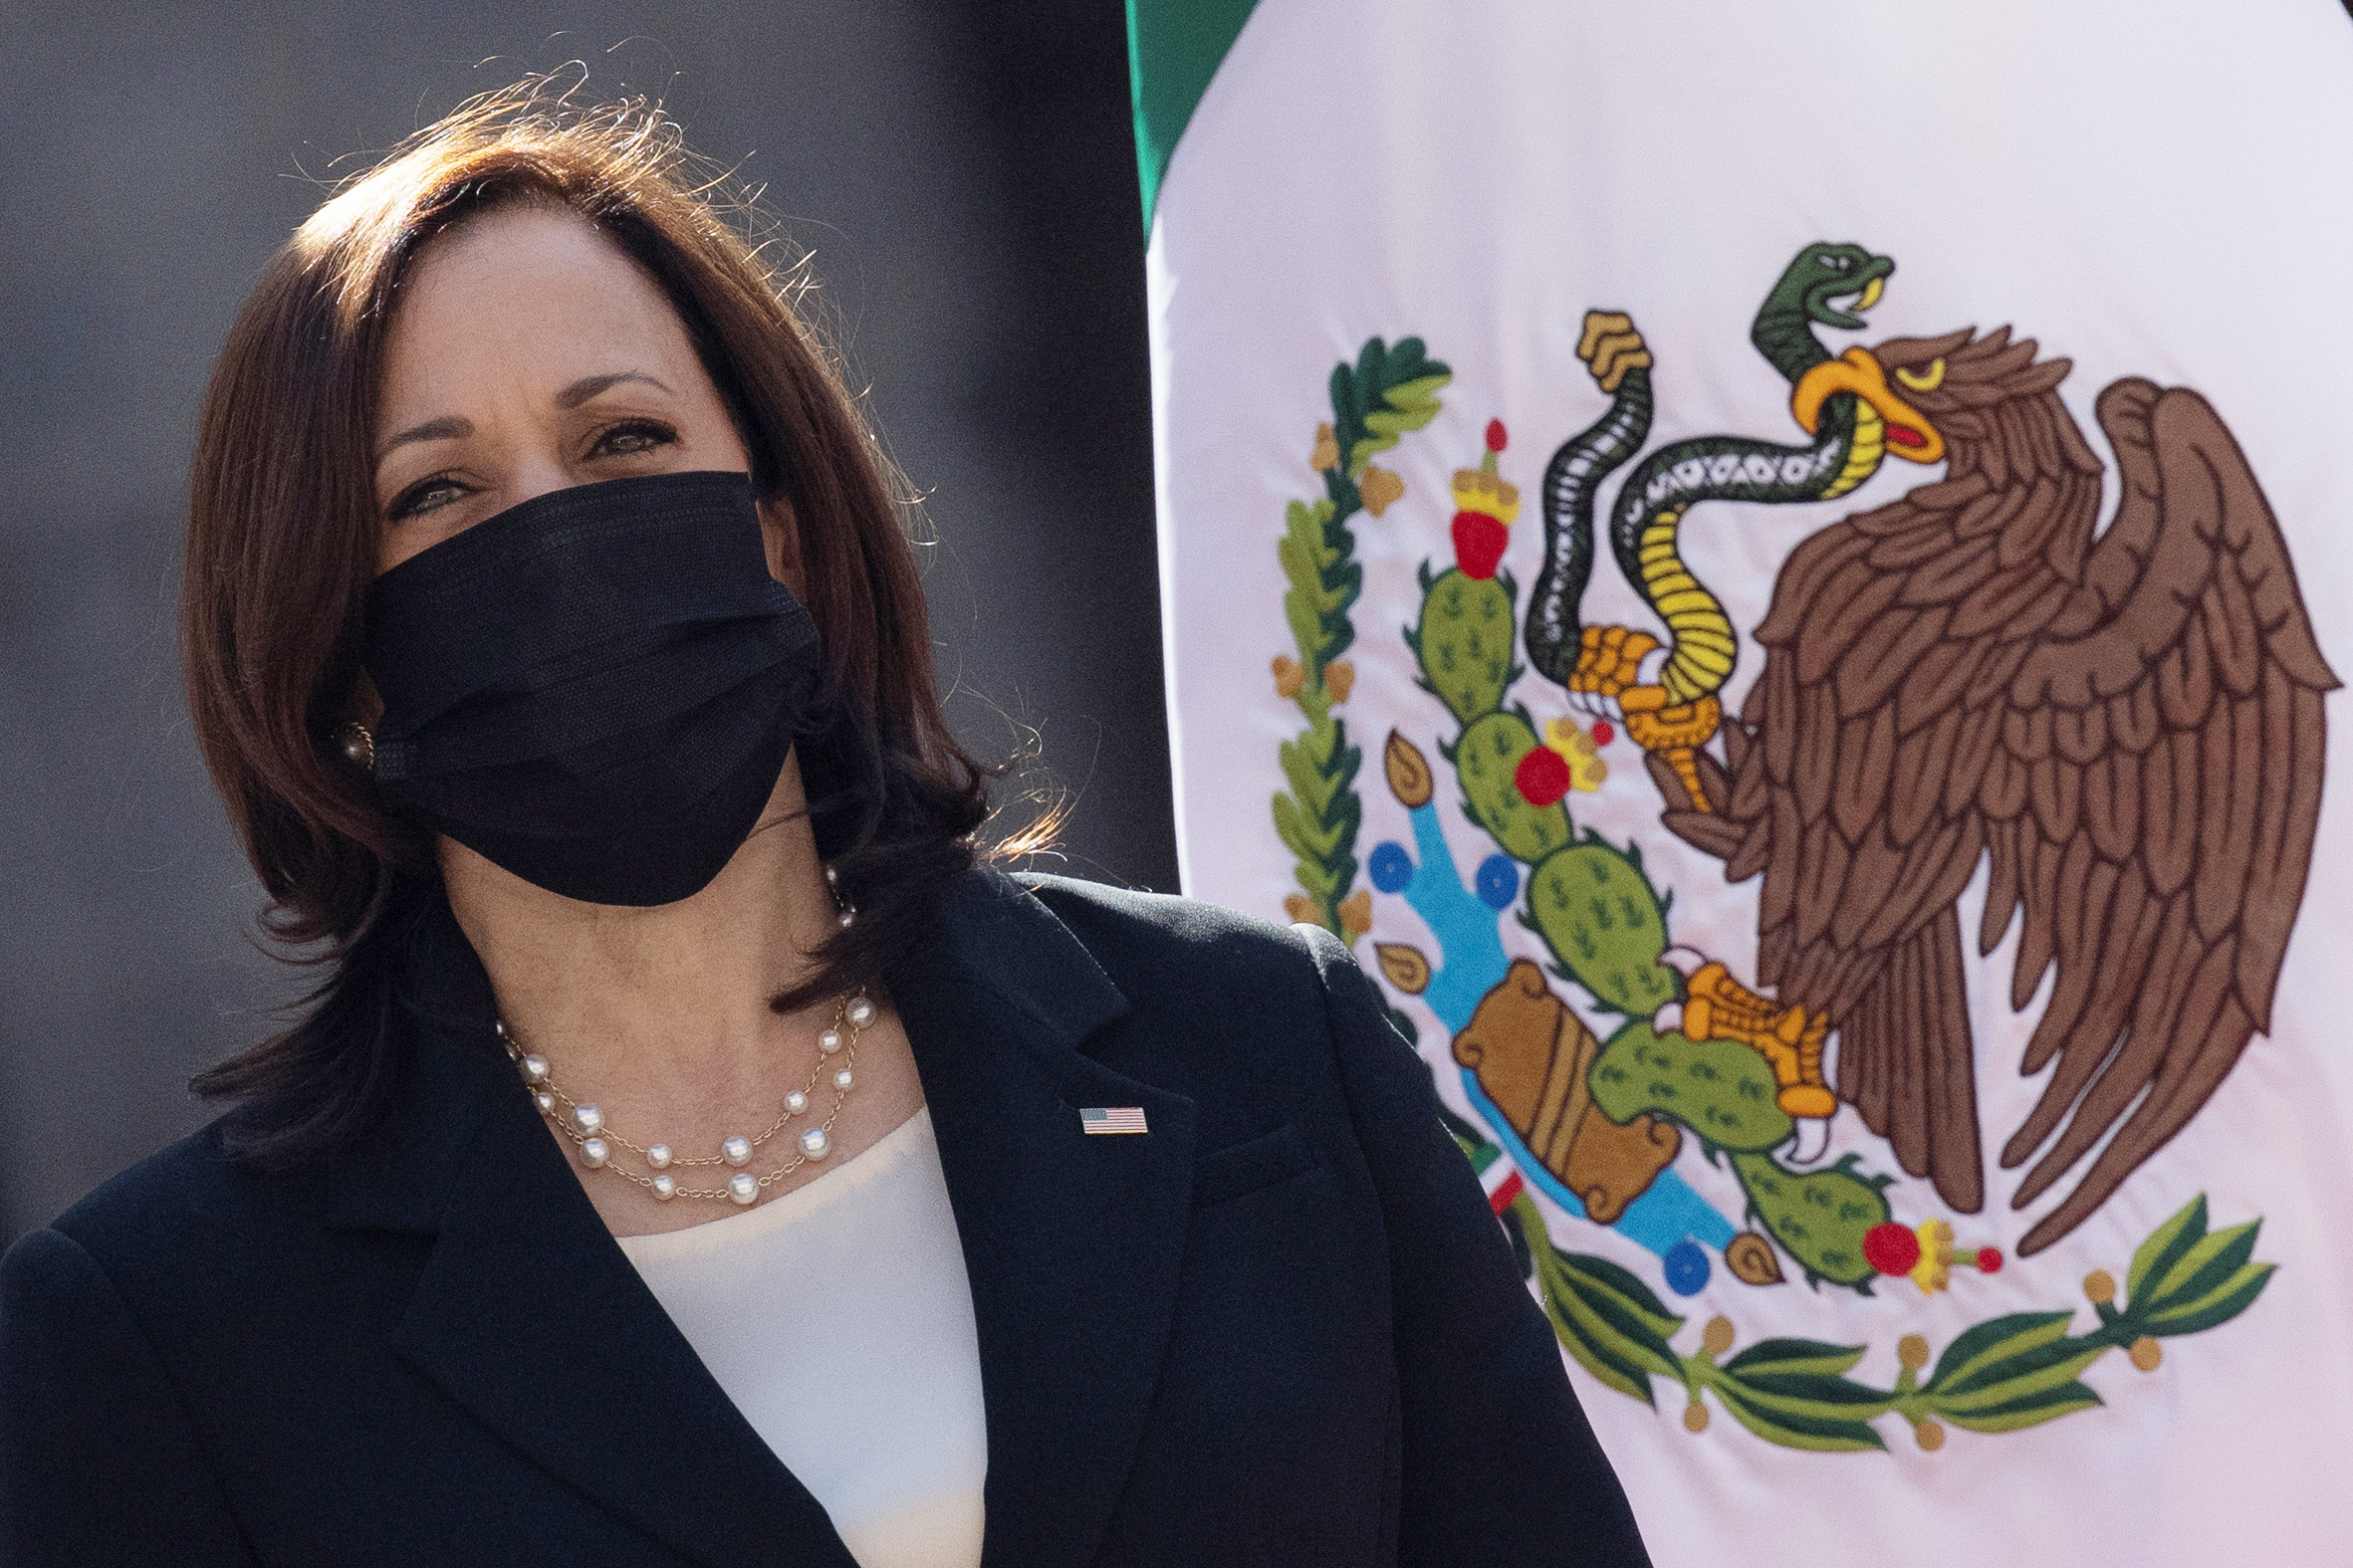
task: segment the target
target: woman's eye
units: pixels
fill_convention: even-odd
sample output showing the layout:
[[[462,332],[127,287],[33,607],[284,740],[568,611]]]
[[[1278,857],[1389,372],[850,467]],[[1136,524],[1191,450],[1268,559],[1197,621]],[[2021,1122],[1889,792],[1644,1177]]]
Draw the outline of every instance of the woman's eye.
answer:
[[[462,498],[467,492],[465,487],[445,476],[436,476],[419,482],[400,494],[387,510],[387,517],[394,521],[420,516],[438,509]]]
[[[677,438],[675,432],[664,426],[649,420],[631,420],[611,427],[598,437],[589,455],[596,457],[621,456],[643,453],[674,442]]]

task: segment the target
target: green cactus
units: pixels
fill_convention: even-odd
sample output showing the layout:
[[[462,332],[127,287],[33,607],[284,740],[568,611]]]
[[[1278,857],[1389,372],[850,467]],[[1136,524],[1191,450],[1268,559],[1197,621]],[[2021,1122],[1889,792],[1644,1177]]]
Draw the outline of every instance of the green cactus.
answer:
[[[1849,1286],[1865,1286],[1876,1276],[1861,1250],[1864,1233],[1891,1217],[1881,1190],[1889,1180],[1855,1171],[1852,1154],[1822,1171],[1794,1171],[1778,1163],[1770,1153],[1791,1138],[1794,1122],[1776,1103],[1776,1082],[1762,1056],[1745,1044],[1728,1040],[1693,1041],[1679,1032],[1656,1033],[1647,1019],[1637,1018],[1620,1027],[1598,1054],[1588,1076],[1594,1103],[1610,1120],[1623,1123],[1644,1112],[1670,1118],[1692,1132],[1710,1152],[1727,1151],[1758,1224],[1814,1278]]]
[[[1494,712],[1472,722],[1451,748],[1441,747],[1442,753],[1455,768],[1464,792],[1466,813],[1492,835],[1508,854],[1530,865],[1569,842],[1573,832],[1563,805],[1535,806],[1521,792],[1516,775],[1520,762],[1539,744],[1529,720],[1523,712]]]
[[[1681,978],[1659,958],[1669,944],[1664,908],[1635,855],[1621,851],[1589,832],[1581,841],[1553,850],[1529,873],[1526,924],[1538,933],[1552,950],[1565,977],[1575,980],[1602,1006],[1630,1015],[1645,1017],[1681,994]]]
[[[1467,725],[1500,709],[1506,691],[1521,671],[1515,663],[1516,629],[1514,613],[1515,587],[1508,575],[1480,580],[1452,567],[1432,578],[1426,561],[1420,570],[1424,594],[1419,626],[1404,630],[1404,639],[1423,669],[1423,685],[1444,702],[1460,724]]]
[[[1669,1117],[1689,1128],[1707,1147],[1747,1153],[1768,1151],[1787,1141],[1793,1133],[1792,1119],[1776,1104],[1776,1086],[1769,1065],[1752,1048],[1731,1040],[1692,1041],[1680,1032],[1656,1033],[1646,1018],[1634,1018],[1616,1031],[1595,1058],[1588,1077],[1594,1103],[1611,1121],[1624,1124],[1647,1112]]]
[[[1891,1178],[1865,1176],[1855,1168],[1857,1157],[1849,1153],[1831,1167],[1813,1171],[1791,1171],[1765,1153],[1736,1153],[1730,1157],[1758,1224],[1804,1267],[1809,1280],[1822,1279],[1846,1286],[1867,1288],[1877,1273],[1865,1258],[1862,1239],[1871,1229],[1890,1220],[1892,1211],[1881,1190]]]

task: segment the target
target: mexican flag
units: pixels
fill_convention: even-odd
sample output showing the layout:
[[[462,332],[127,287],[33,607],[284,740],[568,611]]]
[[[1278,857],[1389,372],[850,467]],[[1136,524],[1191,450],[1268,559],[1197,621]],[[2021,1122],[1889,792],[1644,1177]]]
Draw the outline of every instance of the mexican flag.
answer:
[[[1662,1564],[2335,1562],[2353,1530],[2353,1013],[2341,956],[2353,934],[2353,719],[2337,686],[2353,659],[2353,20],[2325,0],[1609,5],[1530,0],[1130,0],[1139,154],[1146,196],[1165,641],[1185,890],[1258,915],[1323,924],[1350,943],[1415,1040]]]

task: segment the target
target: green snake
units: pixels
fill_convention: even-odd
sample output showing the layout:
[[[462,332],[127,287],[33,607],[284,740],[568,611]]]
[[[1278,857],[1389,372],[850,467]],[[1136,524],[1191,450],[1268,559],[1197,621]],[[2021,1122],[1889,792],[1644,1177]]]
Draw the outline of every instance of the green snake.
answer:
[[[1852,491],[1876,470],[1886,452],[1890,426],[1869,396],[1841,388],[1819,398],[1811,443],[1786,446],[1728,434],[1693,438],[1663,446],[1643,461],[1617,494],[1609,538],[1620,569],[1667,628],[1671,638],[1658,679],[1669,703],[1688,704],[1715,693],[1733,673],[1738,635],[1720,600],[1692,574],[1677,549],[1680,524],[1693,504],[1713,500],[1784,503],[1828,500]],[[1592,569],[1597,486],[1640,451],[1654,411],[1649,369],[1640,363],[1624,371],[1607,412],[1556,449],[1541,480],[1545,559],[1531,595],[1523,636],[1532,667],[1565,687],[1582,656],[1581,602]],[[1832,372],[1820,384],[1852,385],[1847,361],[1835,360],[1814,335],[1817,326],[1853,330],[1865,324],[1838,303],[1873,306],[1895,263],[1850,244],[1811,244],[1791,262],[1755,317],[1751,341],[1793,387],[1825,366]],[[1920,439],[1899,422],[1897,439]]]

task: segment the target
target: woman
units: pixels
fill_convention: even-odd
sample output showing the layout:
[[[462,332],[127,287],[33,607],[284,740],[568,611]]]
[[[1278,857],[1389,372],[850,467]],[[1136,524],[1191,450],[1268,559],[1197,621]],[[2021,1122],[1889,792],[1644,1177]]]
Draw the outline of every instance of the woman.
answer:
[[[919,584],[869,437],[754,252],[703,197],[669,126],[640,107],[585,114],[524,88],[434,125],[319,210],[270,266],[222,354],[196,451],[182,625],[197,735],[291,946],[325,952],[328,977],[297,1025],[198,1080],[234,1109],[18,1243],[0,1266],[0,1528],[12,1564],[759,1563],[906,1568],[1103,1564],[1639,1563],[1636,1530],[1475,1183],[1436,1119],[1429,1078],[1339,945],[1179,901],[997,872],[975,861],[987,780],[949,737],[934,694]]]

